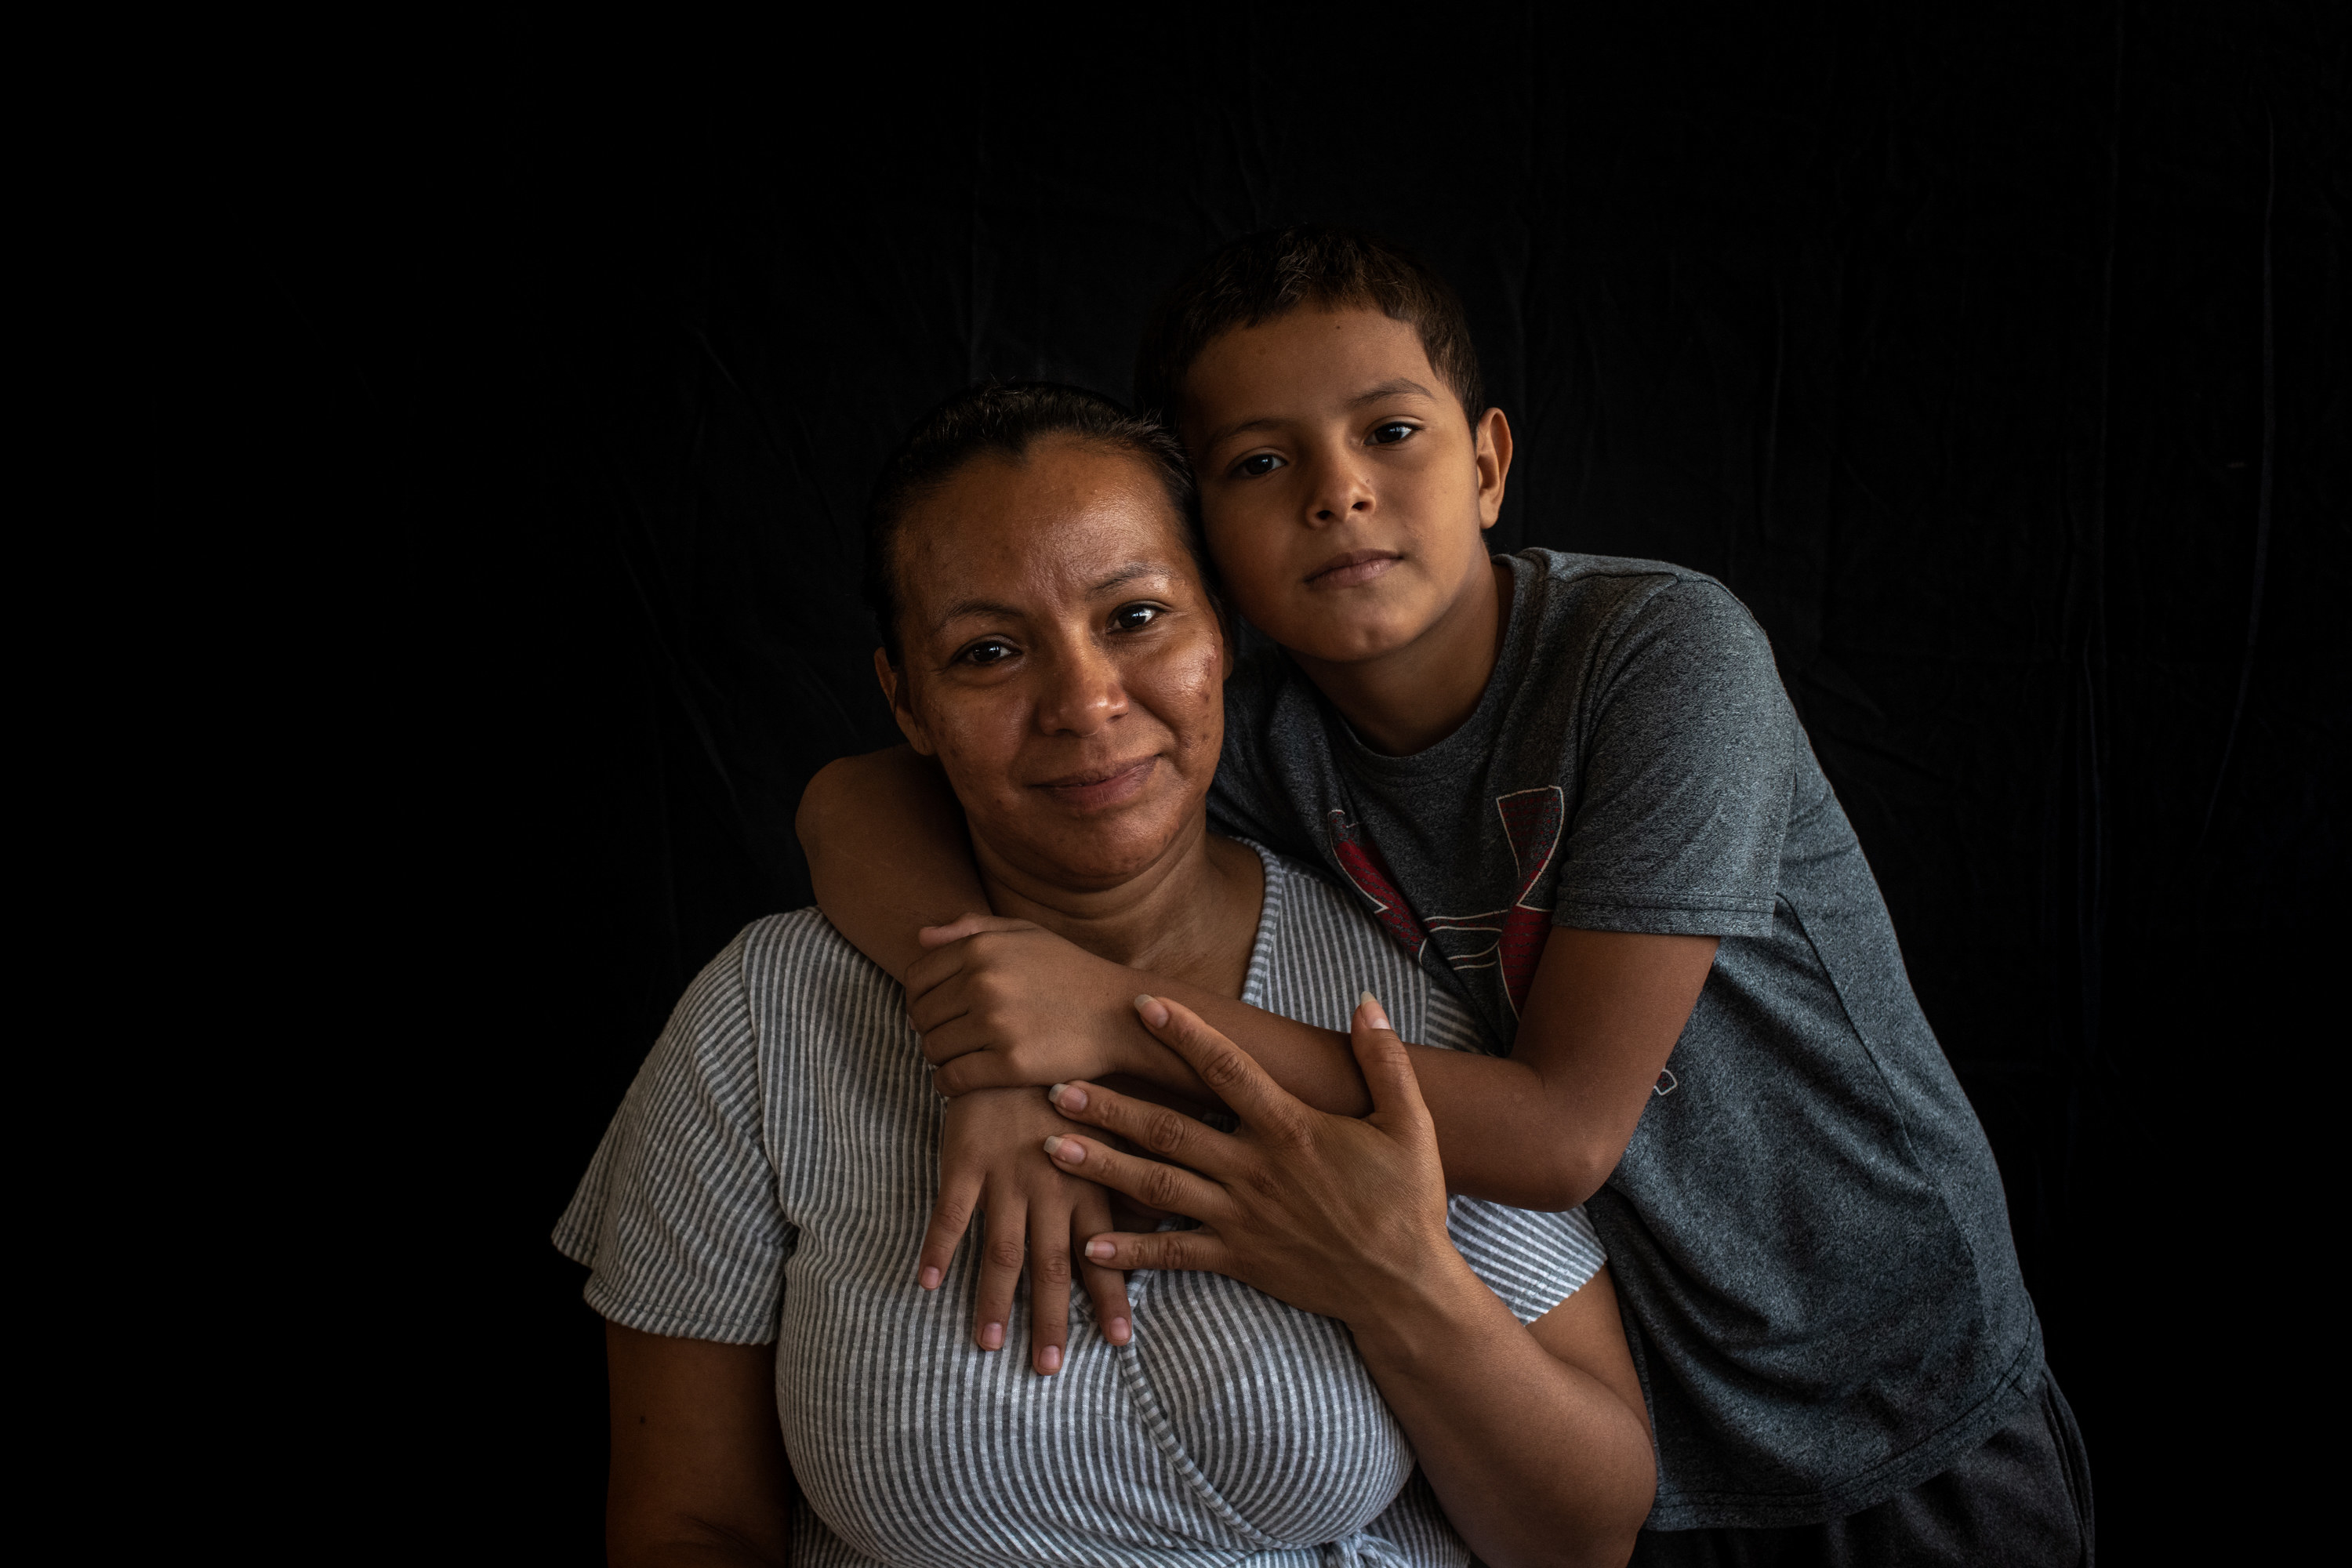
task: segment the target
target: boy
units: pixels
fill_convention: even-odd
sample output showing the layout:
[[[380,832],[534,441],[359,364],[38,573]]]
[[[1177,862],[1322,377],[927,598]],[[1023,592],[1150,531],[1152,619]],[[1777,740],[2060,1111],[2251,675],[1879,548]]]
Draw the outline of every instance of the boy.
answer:
[[[1276,644],[1228,679],[1226,741],[1212,808],[1223,828],[1323,866],[1479,1013],[1503,1054],[1414,1053],[1454,1190],[1537,1208],[1585,1204],[1607,1247],[1659,1445],[1659,1492],[1636,1561],[1738,1559],[2080,1562],[2091,1541],[2086,1470],[2019,1273],[1991,1152],[1909,989],[1891,925],[1857,843],[1785,698],[1762,632],[1720,584],[1677,567],[1541,552],[1487,557],[1512,453],[1507,419],[1484,404],[1460,307],[1433,273],[1377,240],[1311,227],[1249,237],[1219,250],[1178,286],[1152,321],[1139,364],[1139,397],[1181,431],[1200,478],[1204,540],[1238,614]],[[1016,923],[969,916],[911,941],[913,927],[982,906],[939,786],[903,752],[837,764],[813,784],[801,816],[821,903],[851,939],[903,979],[941,1092],[955,1096],[939,1213],[921,1266],[927,1285],[983,1201],[996,1270],[1017,1268],[1024,1223],[1040,1279],[1067,1279],[1054,1198],[1020,1168],[1048,1110],[1015,1089],[1124,1072],[1178,1091],[1194,1086],[1132,1011],[1138,991],[1183,1001],[1308,1102],[1348,1114],[1369,1109],[1344,1038],[1101,963]],[[982,1289],[983,1344],[1004,1322],[1010,1279]],[[1117,722],[1118,692],[1074,693],[1086,722]],[[1059,1332],[1049,1289],[1037,1293],[1039,1332]]]

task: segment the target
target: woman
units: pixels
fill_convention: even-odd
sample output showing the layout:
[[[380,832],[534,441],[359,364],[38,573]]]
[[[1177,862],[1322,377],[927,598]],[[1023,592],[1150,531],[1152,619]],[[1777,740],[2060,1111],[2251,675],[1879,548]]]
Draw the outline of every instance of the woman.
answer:
[[[614,1426],[609,1537],[614,1563],[1461,1564],[1471,1544],[1488,1563],[1624,1561],[1654,1487],[1646,1417],[1597,1246],[1580,1215],[1537,1215],[1444,1196],[1433,1141],[1395,1035],[1368,998],[1351,1024],[1381,1112],[1359,1124],[1290,1101],[1181,1009],[1143,1008],[1154,1029],[1244,1116],[1235,1137],[1091,1087],[1087,1121],[1133,1127],[1201,1172],[1195,1177],[1122,1153],[1072,1121],[1039,1168],[1058,1182],[1085,1173],[1215,1217],[1213,1233],[1166,1220],[1123,1290],[1097,1276],[1091,1314],[1045,1248],[1030,1249],[1046,1296],[964,1338],[983,1271],[1018,1266],[1023,1238],[995,1226],[929,1289],[904,1278],[921,1240],[945,1119],[898,990],[810,910],[755,922],[698,978],[640,1073],[556,1235],[593,1272],[586,1296],[607,1319]],[[1106,956],[1339,1028],[1367,984],[1411,1038],[1472,1047],[1475,1029],[1357,910],[1297,868],[1206,830],[1204,801],[1220,750],[1225,639],[1186,526],[1190,480],[1167,438],[1087,393],[1030,385],[971,393],[929,416],[887,469],[870,516],[881,684],[912,744],[937,758],[963,806],[993,908]],[[1081,1315],[1050,1377],[990,1351],[1020,1335],[1023,1312]]]

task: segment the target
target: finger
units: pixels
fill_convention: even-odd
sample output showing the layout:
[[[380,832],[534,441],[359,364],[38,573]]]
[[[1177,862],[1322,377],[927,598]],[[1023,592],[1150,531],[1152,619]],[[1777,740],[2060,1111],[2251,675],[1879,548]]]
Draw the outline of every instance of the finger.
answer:
[[[942,925],[919,927],[916,934],[919,944],[927,949],[935,949],[961,940],[981,929],[982,921],[990,918],[977,913],[968,912]]]
[[[1001,1350],[1006,1342],[1012,1302],[1025,1256],[1025,1209],[1017,1194],[990,1204],[987,1213],[974,1318],[974,1342],[984,1351]]]
[[[907,1005],[910,1016],[925,1005],[936,991],[963,971],[970,949],[959,943],[946,946],[925,953],[908,967],[903,982]]]
[[[1297,1136],[1304,1131],[1307,1108],[1282,1089],[1255,1060],[1180,1003],[1146,994],[1136,998],[1136,1009],[1149,1031],[1180,1056],[1211,1090],[1250,1126],[1261,1131]]]
[[[1350,1026],[1351,1045],[1374,1107],[1370,1120],[1387,1126],[1432,1124],[1408,1053],[1378,1000],[1367,990],[1361,993]]]
[[[1032,1206],[1028,1229],[1032,1293],[1032,1364],[1037,1373],[1050,1375],[1062,1368],[1066,1342],[1070,1299],[1072,1213],[1066,1194],[1050,1193]],[[1052,1186],[1065,1189],[1072,1184],[1055,1183]]]
[[[1036,1084],[1023,1077],[1002,1052],[983,1048],[970,1050],[941,1065],[933,1076],[933,1087],[940,1095],[951,1098],[982,1089],[1007,1088],[1036,1088]]]
[[[1082,1081],[1054,1085],[1048,1091],[1048,1100],[1066,1118],[1112,1132],[1137,1148],[1214,1178],[1229,1177],[1247,1156],[1240,1141],[1178,1110]]]
[[[923,1032],[922,1047],[927,1059],[940,1065],[971,1052],[984,1050],[997,1043],[982,1021],[969,1015],[947,1020]]]
[[[982,1178],[976,1173],[944,1177],[919,1254],[919,1284],[923,1290],[938,1289],[968,1227],[981,1192]]]
[[[919,942],[926,948],[938,948],[983,931],[1010,931],[1034,929],[1034,922],[969,911],[944,925],[919,927],[917,932]]]
[[[1114,1232],[1096,1235],[1087,1240],[1084,1252],[1089,1261],[1099,1266],[1122,1269],[1169,1269],[1230,1274],[1233,1263],[1229,1248],[1213,1230],[1167,1231],[1149,1234]]]
[[[1104,1339],[1115,1345],[1126,1345],[1132,1338],[1132,1311],[1128,1300],[1126,1276],[1117,1269],[1085,1258],[1086,1239],[1114,1228],[1109,1200],[1106,1190],[1089,1185],[1083,1188],[1073,1205],[1070,1226],[1071,1242],[1082,1282],[1094,1307],[1096,1321]]]
[[[1044,1141],[1045,1151],[1056,1166],[1161,1209],[1207,1222],[1222,1216],[1224,1207],[1223,1189],[1212,1181],[1179,1168],[1113,1151],[1097,1141],[1057,1134]]]

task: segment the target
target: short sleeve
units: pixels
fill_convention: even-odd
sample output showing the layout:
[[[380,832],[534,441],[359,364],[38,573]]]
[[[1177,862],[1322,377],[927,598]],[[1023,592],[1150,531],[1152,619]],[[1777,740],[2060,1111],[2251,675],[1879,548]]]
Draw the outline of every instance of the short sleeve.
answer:
[[[1297,816],[1273,784],[1267,751],[1279,742],[1274,733],[1276,702],[1288,668],[1282,654],[1260,637],[1258,646],[1245,655],[1225,688],[1223,747],[1206,805],[1212,825],[1225,836],[1251,840],[1297,858],[1311,861],[1317,853]]]
[[[613,1322],[664,1336],[739,1343],[764,1343],[775,1338],[785,1265],[797,1237],[782,1213],[764,1138],[756,1037],[743,980],[744,939],[739,935],[692,983],[626,1095],[552,1237],[559,1250],[593,1270],[584,1293],[589,1305]]]
[[[1797,725],[1763,633],[1742,605],[1718,584],[1685,577],[1631,605],[1601,659],[1597,694],[1590,710],[1554,912],[1555,923],[1585,929],[1646,933],[1759,936],[1769,933],[1797,757]]]
[[[1601,1242],[1581,1206],[1560,1212],[1527,1211],[1470,1197],[1455,1196],[1449,1201],[1447,1221],[1450,1237],[1466,1262],[1524,1324],[1543,1317],[1588,1282],[1607,1259]]]

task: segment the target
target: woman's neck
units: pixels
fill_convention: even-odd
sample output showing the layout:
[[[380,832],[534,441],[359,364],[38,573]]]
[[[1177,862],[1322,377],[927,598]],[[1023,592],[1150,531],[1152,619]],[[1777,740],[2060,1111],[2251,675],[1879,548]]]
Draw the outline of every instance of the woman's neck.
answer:
[[[1263,903],[1264,871],[1257,856],[1244,846],[1206,832],[1205,813],[1151,864],[1113,888],[1077,891],[1052,885],[1009,864],[975,836],[974,852],[992,906],[1000,916],[1033,921],[1096,955],[1140,970],[1231,996],[1241,994]]]

